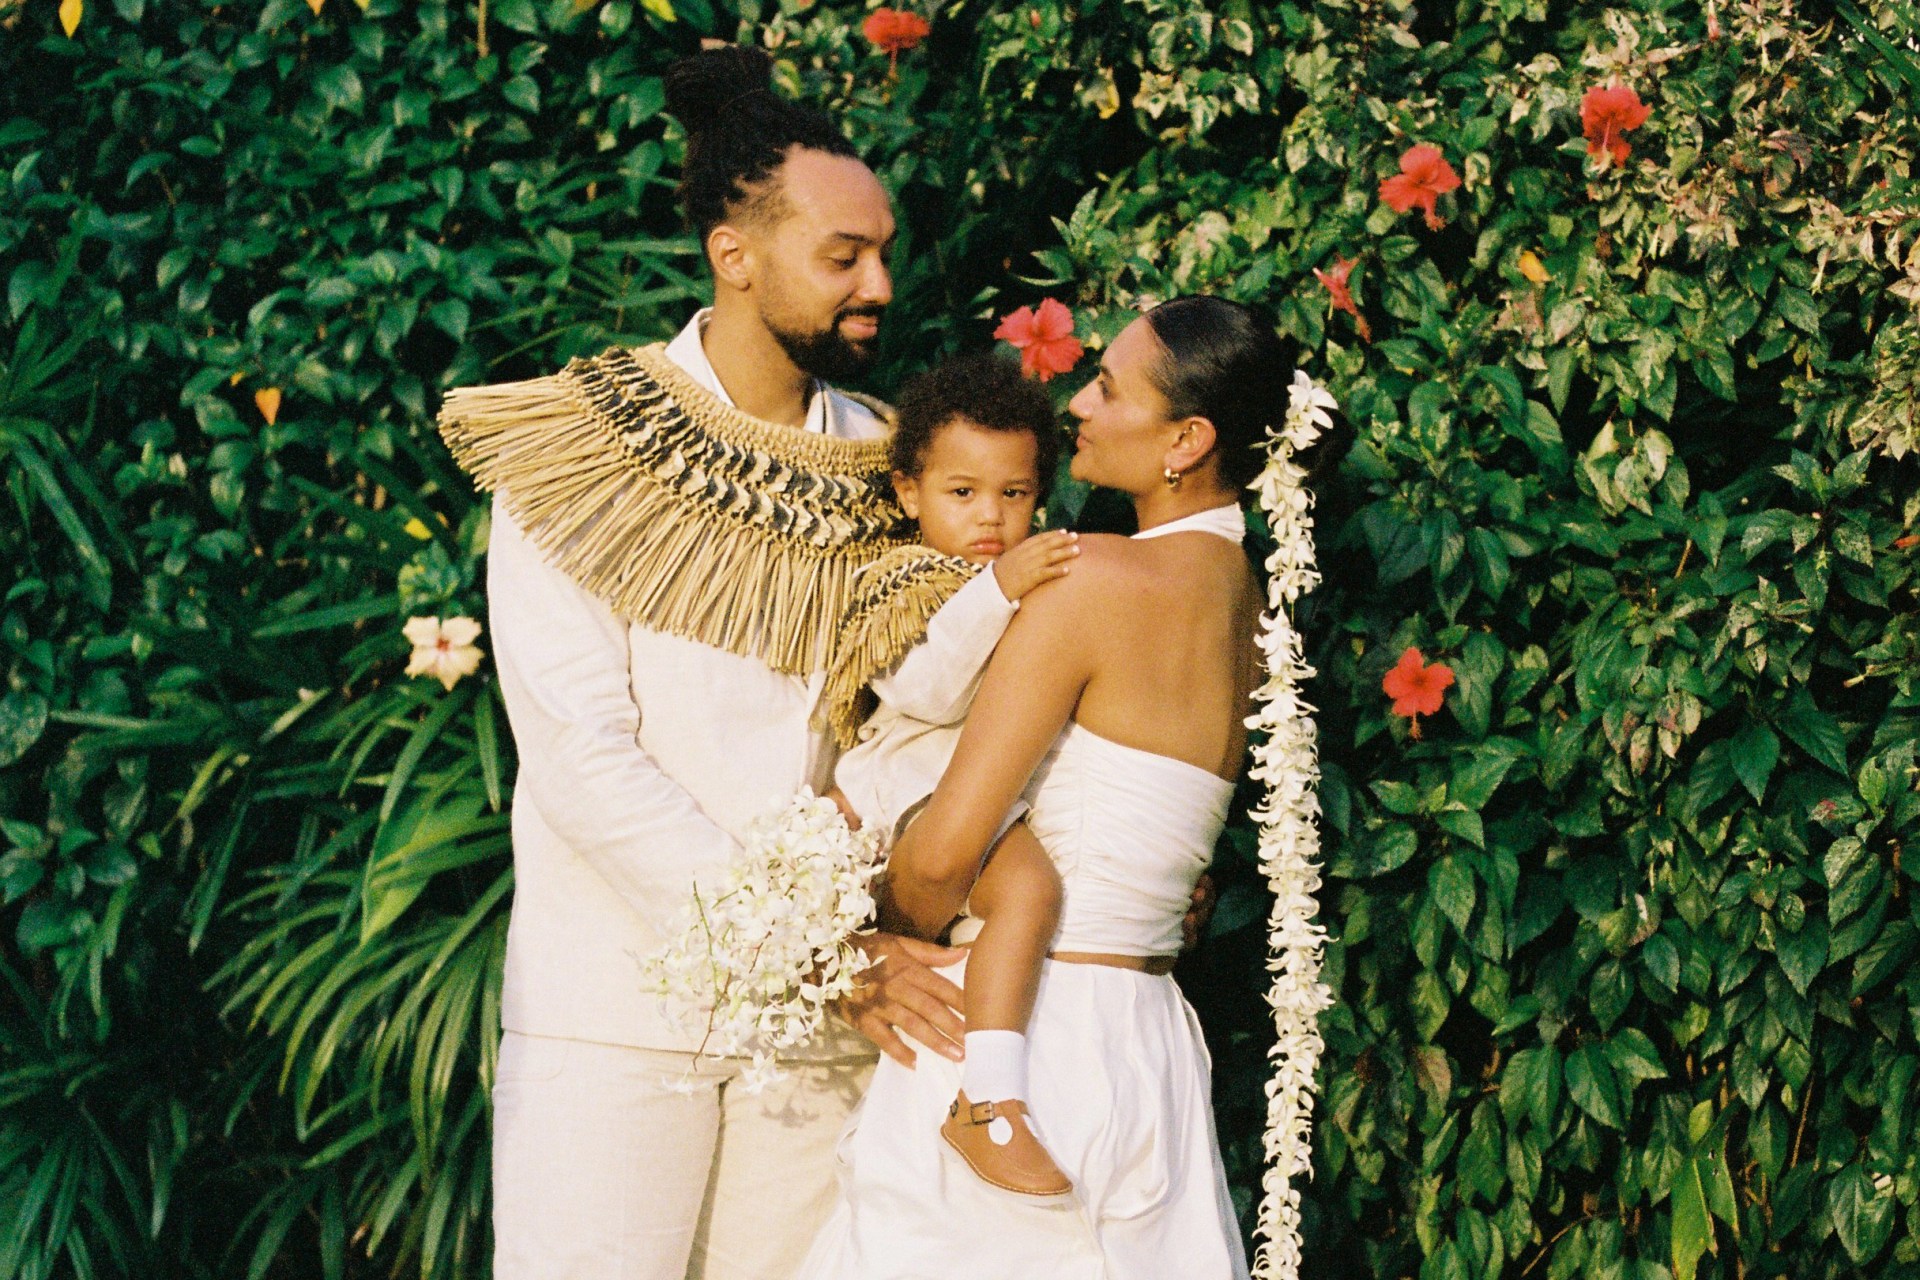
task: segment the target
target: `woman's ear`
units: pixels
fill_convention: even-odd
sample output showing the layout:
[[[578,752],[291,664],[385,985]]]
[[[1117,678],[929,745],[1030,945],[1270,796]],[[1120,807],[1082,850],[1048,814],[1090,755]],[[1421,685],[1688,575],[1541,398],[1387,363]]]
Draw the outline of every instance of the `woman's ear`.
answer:
[[[1214,424],[1205,416],[1195,415],[1180,421],[1172,444],[1167,451],[1164,465],[1175,473],[1184,473],[1191,470],[1214,451],[1217,435]]]
[[[892,471],[891,477],[894,490],[898,502],[909,519],[917,520],[919,515],[919,483],[917,478],[900,471]]]

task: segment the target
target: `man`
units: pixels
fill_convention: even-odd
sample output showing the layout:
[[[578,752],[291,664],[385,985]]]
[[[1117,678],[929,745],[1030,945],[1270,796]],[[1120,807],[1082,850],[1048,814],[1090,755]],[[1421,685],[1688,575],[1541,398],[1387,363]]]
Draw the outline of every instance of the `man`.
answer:
[[[496,498],[489,561],[490,618],[497,664],[521,763],[513,814],[516,876],[493,1107],[497,1280],[777,1280],[796,1264],[831,1201],[832,1145],[872,1066],[872,1048],[838,1027],[760,1096],[735,1086],[738,1063],[703,1058],[641,985],[637,961],[676,930],[695,875],[719,872],[748,824],[806,784],[825,790],[833,759],[824,737],[808,729],[830,631],[858,568],[894,544],[882,418],[874,406],[825,385],[869,364],[892,288],[885,260],[895,229],[887,193],[824,115],[776,97],[764,54],[725,47],[682,61],[668,76],[669,105],[690,135],[682,197],[713,272],[715,301],[663,348],[610,352],[546,380],[452,392],[441,425],[456,456]],[[878,938],[879,976],[848,1017],[886,1051],[911,1060],[896,1027],[957,1059],[959,992],[926,967],[958,956],[911,940]]]

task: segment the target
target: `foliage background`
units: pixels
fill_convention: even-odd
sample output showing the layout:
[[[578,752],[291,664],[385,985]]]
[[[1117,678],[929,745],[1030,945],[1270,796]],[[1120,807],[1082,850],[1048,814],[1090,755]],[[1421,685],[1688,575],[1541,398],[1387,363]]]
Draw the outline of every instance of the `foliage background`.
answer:
[[[834,105],[896,195],[905,228],[880,391],[941,352],[986,343],[994,315],[1048,293],[1071,302],[1097,345],[1142,301],[1201,288],[1264,301],[1343,403],[1358,443],[1322,491],[1324,588],[1302,618],[1320,675],[1333,1010],[1307,1215],[1307,1263],[1317,1276],[1920,1276],[1916,830],[1916,433],[1920,431],[1914,16],[1895,3],[1460,0],[1454,4],[956,0],[896,70],[859,38],[860,4],[401,0],[88,0],[69,39],[50,0],[0,2],[0,522],[0,899],[0,1276],[485,1274],[486,1112],[505,916],[511,747],[492,683],[404,680],[406,616],[480,611],[485,516],[430,432],[439,393],[675,329],[703,289],[670,199],[681,139],[660,111],[663,66],[707,33],[771,46],[788,88]],[[1247,826],[1223,840],[1214,935],[1181,971],[1214,1042],[1222,1139],[1244,1214],[1259,1179],[1264,909]],[[1438,144],[1464,179],[1435,231],[1381,206],[1376,187],[1413,140]],[[1579,139],[1581,94],[1617,78],[1654,108],[1624,167],[1599,167]],[[1458,673],[1445,710],[1413,741],[1378,683],[1409,643]],[[1374,338],[1363,342],[1311,273],[1343,256]],[[1054,507],[1098,526],[1117,513],[1065,486]]]

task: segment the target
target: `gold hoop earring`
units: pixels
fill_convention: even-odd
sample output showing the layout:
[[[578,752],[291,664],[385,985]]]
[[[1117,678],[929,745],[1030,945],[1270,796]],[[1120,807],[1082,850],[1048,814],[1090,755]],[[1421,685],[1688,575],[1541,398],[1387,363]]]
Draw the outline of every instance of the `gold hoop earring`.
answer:
[[[1182,479],[1182,473],[1175,470],[1170,467],[1163,468],[1163,478],[1169,490],[1178,490]]]

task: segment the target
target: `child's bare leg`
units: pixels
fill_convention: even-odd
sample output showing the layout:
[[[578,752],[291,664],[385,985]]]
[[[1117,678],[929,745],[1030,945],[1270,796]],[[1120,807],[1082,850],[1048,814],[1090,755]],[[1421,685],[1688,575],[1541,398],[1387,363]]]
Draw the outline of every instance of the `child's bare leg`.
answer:
[[[1032,1130],[1027,1113],[1026,1026],[1033,1008],[1046,951],[1058,925],[1062,894],[1059,878],[1043,847],[1024,823],[1016,823],[997,843],[973,890],[969,907],[983,925],[970,947],[965,984],[966,1037],[961,1087],[941,1132],[981,1178],[1005,1189],[1038,1196],[1063,1195],[1073,1184]]]
[[[964,1009],[968,1031],[993,1030],[1024,1032],[1032,1012],[1044,957],[1059,922],[1062,892],[1058,873],[1040,842],[1024,822],[1015,823],[994,847],[968,901],[971,913],[982,920],[982,927],[971,946],[966,973]]]

